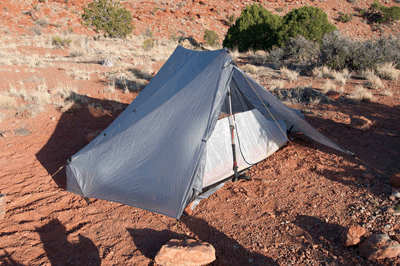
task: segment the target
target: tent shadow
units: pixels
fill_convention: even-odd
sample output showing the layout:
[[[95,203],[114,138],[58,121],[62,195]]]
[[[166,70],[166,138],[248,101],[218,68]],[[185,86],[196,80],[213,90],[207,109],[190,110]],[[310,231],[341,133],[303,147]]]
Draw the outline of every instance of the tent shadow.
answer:
[[[10,254],[6,251],[5,250],[3,251],[4,255],[0,255],[0,265],[7,266],[25,266],[22,264],[18,263],[14,260],[12,258],[12,254]]]
[[[197,236],[199,240],[210,243],[215,248],[217,260],[209,265],[277,265],[279,264],[273,259],[260,253],[251,251],[245,248],[234,239],[228,236],[211,225],[203,219],[192,216],[182,216],[180,220]]]
[[[95,99],[84,95],[77,95],[80,99],[79,104],[82,108],[76,112],[68,113],[63,113],[59,120],[55,130],[48,141],[36,155],[38,160],[47,171],[49,175],[53,175],[61,166],[65,165],[66,160],[88,144],[85,135],[96,130],[104,130],[122,111],[127,105],[115,101]],[[59,188],[66,189],[66,174],[64,169],[52,177]],[[122,110],[116,110],[117,107]]]
[[[76,243],[72,243],[68,241],[68,234],[71,233],[66,231],[66,227],[57,219],[53,219],[43,226],[36,229],[40,236],[41,241],[48,258],[52,265],[101,265],[101,261],[98,249],[91,239],[90,239],[79,234],[79,241]],[[73,232],[77,230],[70,230]]]
[[[400,125],[395,117],[400,117],[400,107],[392,107],[373,102],[368,103],[352,104],[335,103],[320,105],[316,107],[314,111],[323,111],[327,109],[337,110],[337,114],[345,117],[356,116],[363,116],[370,120],[373,124],[371,128],[365,131],[358,129],[351,128],[346,122],[339,122],[316,115],[310,116],[306,114],[306,119],[310,124],[315,126],[322,133],[342,147],[354,153],[362,161],[313,141],[310,144],[305,142],[298,143],[313,149],[317,149],[328,154],[333,154],[356,165],[354,166],[337,166],[337,169],[325,169],[321,171],[317,171],[317,174],[322,176],[335,182],[339,182],[348,186],[358,186],[363,185],[373,193],[378,196],[387,192],[385,186],[389,184],[389,177],[375,170],[372,166],[378,169],[388,175],[395,173],[400,166]],[[373,180],[369,181],[362,177],[366,171],[372,173],[375,177]],[[341,172],[346,176],[352,176],[356,177],[356,182],[349,181],[343,178]],[[337,164],[332,161],[331,165]],[[370,165],[363,164],[363,161]]]
[[[273,259],[259,253],[249,251],[235,240],[227,236],[212,226],[208,224],[208,222],[200,218],[189,216],[182,216],[179,220],[183,223],[190,229],[199,240],[210,243],[216,249],[216,260],[208,265],[274,265],[278,265]],[[153,260],[160,249],[164,245],[171,239],[177,239],[190,238],[185,235],[179,234],[175,232],[167,230],[158,231],[146,228],[144,229],[137,229],[127,228],[134,242],[137,249],[146,257]]]
[[[137,249],[146,257],[153,260],[160,249],[164,245],[171,239],[182,239],[182,235],[179,234],[172,231],[167,230],[157,231],[149,228],[139,229],[127,228],[126,230],[129,232]]]

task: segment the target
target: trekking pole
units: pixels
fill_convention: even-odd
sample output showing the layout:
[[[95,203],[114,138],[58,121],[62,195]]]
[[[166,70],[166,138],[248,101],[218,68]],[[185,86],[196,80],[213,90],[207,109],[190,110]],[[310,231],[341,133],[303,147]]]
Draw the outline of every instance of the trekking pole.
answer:
[[[228,91],[229,102],[230,112],[230,117],[231,123],[230,127],[231,133],[232,149],[233,155],[233,166],[234,176],[232,180],[233,182],[237,182],[239,178],[237,161],[236,156],[236,151],[234,139],[234,132],[235,126],[233,118],[232,110],[231,97],[231,93],[232,92]]]

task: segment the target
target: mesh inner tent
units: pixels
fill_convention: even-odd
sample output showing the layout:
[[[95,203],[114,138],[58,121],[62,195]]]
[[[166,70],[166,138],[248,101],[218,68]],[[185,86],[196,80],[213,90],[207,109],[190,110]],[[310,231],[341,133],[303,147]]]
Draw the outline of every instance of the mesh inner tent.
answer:
[[[255,108],[248,99],[245,98],[245,97],[236,85],[236,84],[233,79],[232,79],[230,83],[231,100],[232,106],[232,113],[234,114],[249,111]],[[230,112],[229,99],[229,95],[227,95],[221,108],[221,113],[228,114],[229,116]]]

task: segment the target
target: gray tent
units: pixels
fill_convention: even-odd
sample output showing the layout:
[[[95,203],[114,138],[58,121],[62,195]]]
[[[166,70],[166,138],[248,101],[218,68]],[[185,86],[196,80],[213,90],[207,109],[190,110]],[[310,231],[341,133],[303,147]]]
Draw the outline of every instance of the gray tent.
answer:
[[[321,134],[311,126],[295,111],[286,107],[276,98],[237,67],[226,49],[203,52],[188,50],[179,45],[174,52],[157,74],[140,94],[115,121],[94,140],[67,161],[67,190],[88,198],[99,198],[129,205],[159,213],[179,219],[185,207],[192,201],[197,202],[219,188],[237,172],[242,171],[267,157],[287,142],[286,130],[293,126],[311,138],[334,149],[347,152]],[[233,162],[237,157],[237,167],[234,172]],[[236,145],[235,155],[232,147],[232,141]],[[235,128],[232,132],[232,124]]]

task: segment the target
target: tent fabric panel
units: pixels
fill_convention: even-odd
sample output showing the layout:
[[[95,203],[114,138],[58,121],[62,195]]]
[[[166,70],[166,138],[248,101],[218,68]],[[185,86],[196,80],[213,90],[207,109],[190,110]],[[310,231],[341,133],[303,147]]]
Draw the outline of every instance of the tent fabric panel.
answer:
[[[189,194],[198,161],[203,151],[203,140],[213,128],[211,114],[215,113],[215,121],[217,117],[216,111],[221,107],[214,106],[220,99],[224,93],[219,91],[221,80],[221,70],[227,59],[226,54],[220,52],[216,59],[183,88],[175,90],[175,94],[157,108],[135,123],[129,125],[117,135],[106,134],[103,141],[73,156],[69,167],[79,169],[67,178],[76,178],[85,196],[104,199],[129,205],[152,211],[176,218],[180,217],[180,210]],[[191,68],[186,70],[191,73]],[[163,97],[162,93],[157,97]]]
[[[262,115],[258,110],[254,109],[246,112],[235,114],[235,125],[234,140],[236,147],[236,155],[239,171],[243,170],[258,162],[259,162],[271,155],[287,142],[286,136],[275,126],[265,118]],[[207,160],[205,172],[203,180],[203,188],[207,187],[232,175],[233,175],[233,157],[230,126],[230,118],[226,117],[218,121],[214,131],[207,144]],[[286,128],[284,123],[280,123],[280,127],[286,132]]]
[[[233,77],[240,86],[241,90],[257,109],[265,108],[262,104],[257,95],[258,94],[266,105],[267,103],[275,109],[275,111],[282,115],[289,121],[293,124],[297,126],[303,133],[312,139],[320,143],[337,150],[347,153],[351,154],[350,152],[342,148],[319,132],[306,121],[300,117],[294,112],[283,104],[279,100],[250,77],[245,73],[239,69],[240,68],[235,67]],[[247,88],[244,92],[243,88]],[[253,91],[255,90],[257,94]],[[251,85],[250,87],[249,82]]]
[[[225,50],[220,50],[209,52],[201,52],[186,49],[179,45],[171,56],[153,79],[149,83],[133,102],[95,139],[80,151],[77,153],[81,153],[93,147],[101,144],[109,138],[120,133],[128,128],[133,124],[141,120],[151,112],[163,105],[172,97],[194,80],[204,69],[215,66],[214,62],[219,56],[219,60],[223,60],[226,54]],[[105,133],[108,138],[103,138]],[[218,74],[221,69],[216,70]]]

